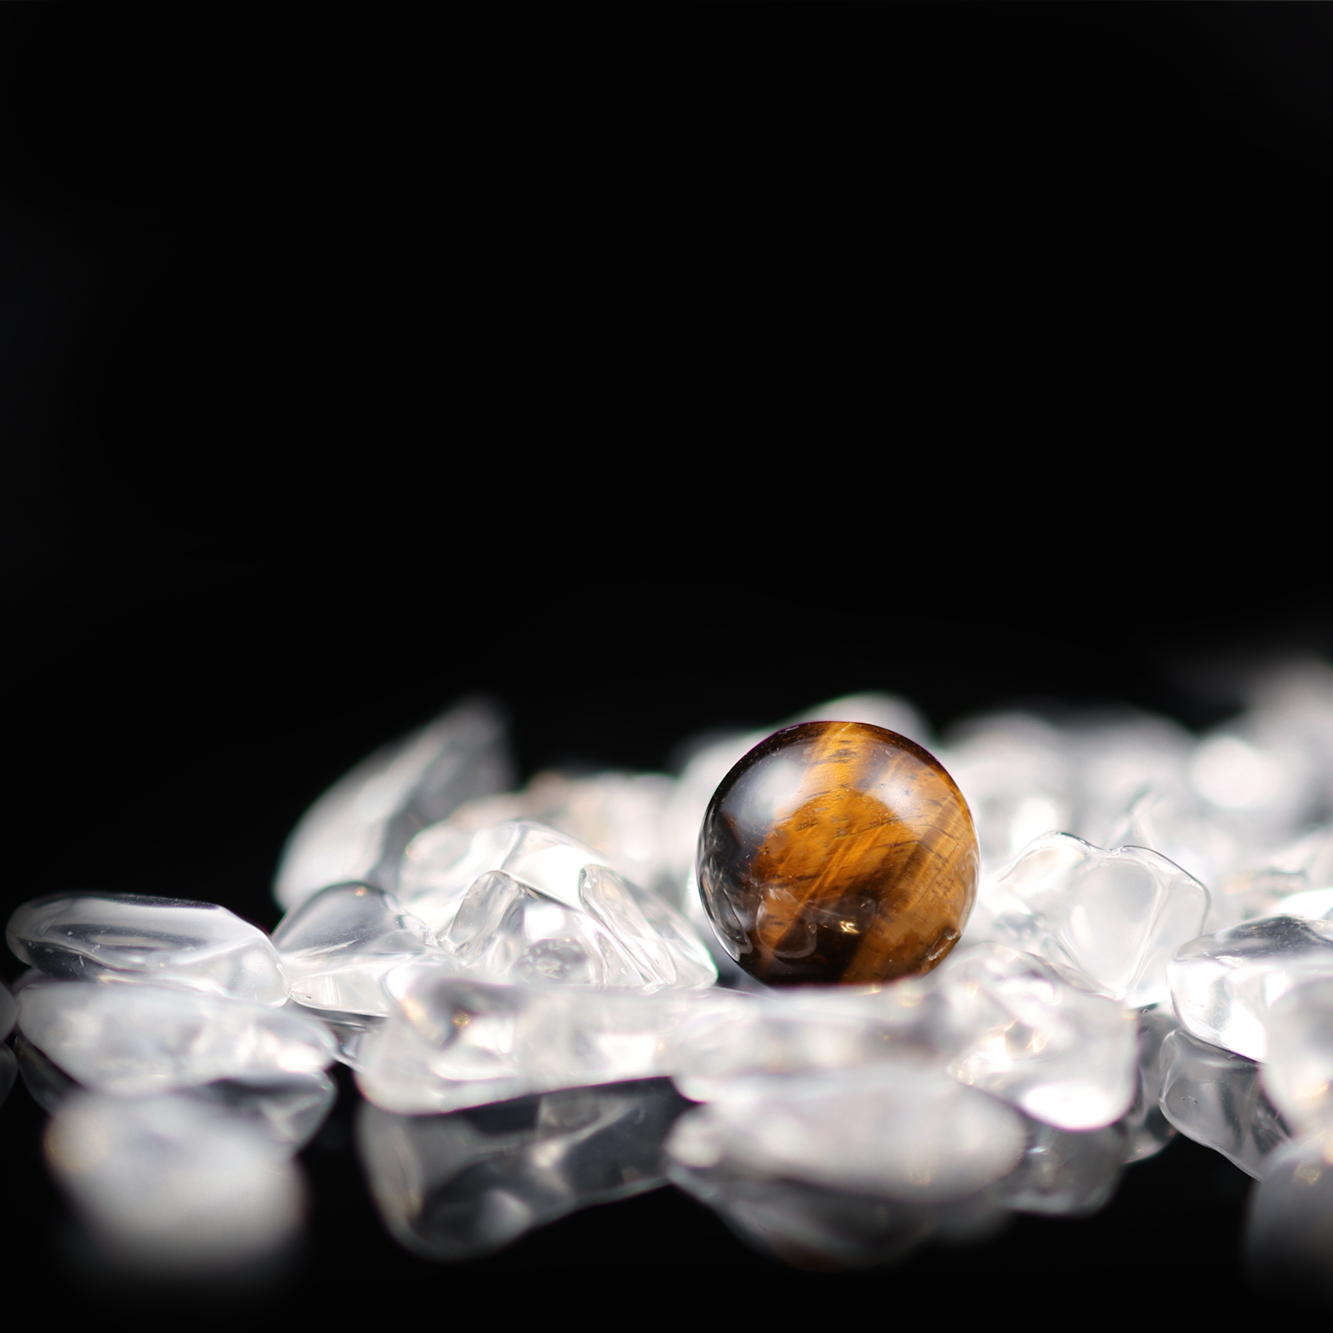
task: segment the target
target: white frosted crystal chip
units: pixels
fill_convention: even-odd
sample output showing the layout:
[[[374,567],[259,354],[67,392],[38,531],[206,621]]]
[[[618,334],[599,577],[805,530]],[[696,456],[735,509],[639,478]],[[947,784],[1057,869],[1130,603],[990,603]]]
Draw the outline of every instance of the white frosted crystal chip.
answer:
[[[0,1041],[7,1037],[17,1018],[17,1003],[14,996],[5,984],[0,981]]]
[[[470,834],[441,825],[423,831],[408,849],[401,880],[408,905],[438,934],[441,946],[468,974],[497,983],[562,984],[652,990],[668,987],[695,988],[713,986],[717,973],[708,952],[688,922],[658,896],[635,885],[606,864],[604,855],[557,831],[528,820],[517,820]]]
[[[1251,921],[1190,941],[1178,948],[1168,970],[1173,1004],[1182,1025],[1200,1039],[1261,1061],[1267,1057],[1269,1008],[1293,987],[1324,977],[1333,977],[1333,923],[1280,916]]]
[[[982,892],[980,929],[969,933],[969,941],[980,935],[1036,955],[1076,979],[1130,1007],[1145,1007],[1168,998],[1166,966],[1176,946],[1198,935],[1208,909],[1208,890],[1165,857],[1141,847],[1123,847],[1107,852],[1071,835],[1057,833],[1038,838]]]
[[[380,984],[385,973],[412,960],[440,954],[434,935],[389,892],[360,882],[331,886],[316,893],[285,916],[272,935],[296,1002],[313,1008],[357,1014],[386,1015],[390,1006]]]
[[[713,1168],[725,1159],[751,1171],[905,1202],[942,1203],[964,1199],[1004,1177],[1016,1166],[1025,1149],[1025,1134],[1020,1116],[1002,1103],[959,1084],[938,1072],[907,1063],[883,1062],[867,1068],[814,1078],[761,1076],[733,1081],[720,1097],[680,1120],[668,1143],[668,1153],[686,1169]]]
[[[367,1036],[359,1054],[357,1082],[365,1096],[384,1109],[407,1115],[449,1111],[561,1088],[588,1086],[663,1075],[666,1034],[695,1005],[710,1003],[709,993],[670,991],[651,996],[567,987],[527,987],[492,985],[458,977],[445,968],[419,965],[390,974],[385,985],[397,1003],[383,1026]]]
[[[512,766],[505,746],[503,718],[493,704],[472,698],[462,702],[416,732],[375,752],[328,789],[309,809],[289,836],[275,880],[274,896],[288,910],[327,885],[367,880],[393,891],[401,853],[418,829],[443,819],[464,802],[506,790],[512,783]]]
[[[12,914],[7,927],[8,944],[17,957],[50,976],[69,981],[131,982],[181,988],[277,1006],[287,1000],[287,983],[274,946],[263,932],[217,904],[126,894],[88,892],[50,895],[25,903]]]
[[[290,1239],[302,1220],[305,1190],[297,1168],[261,1129],[216,1107],[180,1095],[131,1100],[81,1093],[60,1105],[45,1136],[46,1155],[53,1172],[109,1257],[128,1267],[175,1277],[234,1269],[264,1259]]]
[[[1269,1012],[1267,1060],[1261,1074],[1267,1092],[1287,1122],[1300,1133],[1333,1130],[1333,989],[1333,978],[1303,984],[1276,1000]]]
[[[948,1005],[949,1072],[964,1083],[1005,1099],[1035,1118],[1066,1130],[1089,1130],[1109,1125],[1126,1113],[1132,1103],[1136,1084],[1136,1032],[1133,1015],[1105,996],[1084,992],[1067,984],[1037,957],[1000,946],[981,945],[956,952],[939,970],[936,984]]]
[[[25,1037],[75,1081],[96,1091],[123,1097],[141,1097],[228,1079],[252,1079],[266,1076],[318,1074],[333,1061],[334,1039],[324,1025],[292,1008],[283,1010],[151,986],[100,986],[43,980],[24,987],[19,996],[19,1026]]]
[[[1179,1028],[1164,1039],[1161,1057],[1164,1072],[1160,1108],[1180,1133],[1219,1152],[1251,1176],[1259,1176],[1263,1159],[1289,1139],[1288,1128],[1263,1090],[1258,1063],[1197,1040]]]
[[[444,1115],[401,1117],[364,1102],[357,1116],[357,1146],[374,1198],[388,1229],[407,1249],[432,1260],[452,1261],[485,1255],[516,1239],[522,1233],[585,1206],[627,1197],[662,1185],[662,1141],[685,1104],[664,1079],[558,1091]]]

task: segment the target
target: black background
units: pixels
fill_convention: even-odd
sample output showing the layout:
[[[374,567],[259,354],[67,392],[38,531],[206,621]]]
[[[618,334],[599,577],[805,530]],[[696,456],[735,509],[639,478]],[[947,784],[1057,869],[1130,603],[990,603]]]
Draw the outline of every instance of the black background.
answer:
[[[27,4],[0,10],[3,492],[0,499],[8,772],[6,909],[39,892],[84,885],[214,900],[271,929],[269,883],[283,837],[312,798],[364,753],[475,688],[504,702],[523,778],[547,766],[664,768],[682,738],[705,729],[764,725],[825,697],[878,687],[906,694],[942,729],[972,711],[1019,702],[1136,703],[1205,727],[1237,709],[1246,672],[1275,654],[1333,652],[1316,404],[1332,114],[1328,10],[1318,7],[457,6],[428,16],[331,9],[281,17]],[[804,1275],[751,1255],[706,1211],[672,1190],[573,1216],[487,1261],[442,1271],[401,1254],[379,1229],[346,1144],[349,1096],[306,1159],[315,1191],[310,1246],[283,1285],[242,1301],[248,1316],[373,1313],[373,1303],[495,1299],[507,1314],[539,1310],[557,1284],[582,1309],[612,1276],[690,1308],[868,1296],[914,1317],[1015,1307],[1055,1315],[1264,1309],[1236,1262],[1247,1180],[1217,1156],[1184,1141],[1132,1171],[1111,1207],[1084,1222],[1025,1220],[979,1250],[930,1250],[890,1273]],[[11,1265],[80,1303],[139,1299],[86,1274],[38,1157],[39,1113],[17,1089],[3,1111]]]

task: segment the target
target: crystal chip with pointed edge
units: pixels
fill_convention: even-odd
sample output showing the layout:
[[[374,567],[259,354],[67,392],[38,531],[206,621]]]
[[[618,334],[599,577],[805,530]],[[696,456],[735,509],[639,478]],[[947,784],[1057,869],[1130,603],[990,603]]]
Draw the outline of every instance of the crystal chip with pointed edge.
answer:
[[[276,1006],[287,1002],[288,984],[273,944],[264,933],[217,904],[129,894],[89,892],[52,894],[26,902],[12,914],[7,927],[8,944],[18,958],[59,980],[137,983],[184,989]]]
[[[335,1040],[323,1024],[291,1007],[285,1010],[152,986],[105,986],[39,980],[21,990],[19,1025],[25,1037],[71,1077],[87,1088],[114,1096],[142,1097],[229,1079],[247,1080],[272,1076],[319,1074],[334,1060]]]
[[[380,983],[390,970],[414,960],[439,956],[439,944],[425,924],[409,913],[393,894],[365,883],[333,885],[311,896],[282,919],[272,937],[290,984],[292,999],[303,1006],[352,1014],[387,1015],[390,1006]]]
[[[1333,976],[1333,923],[1280,915],[1246,922],[1217,933],[1191,940],[1177,949],[1168,969],[1173,1003],[1182,1026],[1201,1039],[1261,1062],[1267,1057],[1269,1008],[1288,991],[1307,982]]]
[[[443,825],[424,830],[407,849],[401,880],[405,902],[438,936],[442,948],[467,974],[496,983],[568,984],[645,990],[710,987],[716,982],[716,967],[690,924],[658,896],[635,885],[609,866],[601,853],[564,834],[530,820],[516,820],[470,833]]]

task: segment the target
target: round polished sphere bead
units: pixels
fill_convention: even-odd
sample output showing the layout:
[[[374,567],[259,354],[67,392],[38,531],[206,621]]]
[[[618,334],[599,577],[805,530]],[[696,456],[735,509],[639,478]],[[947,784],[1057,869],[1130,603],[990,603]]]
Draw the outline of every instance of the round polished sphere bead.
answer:
[[[976,897],[980,855],[971,815],[959,789],[940,763],[919,745],[886,729],[864,723],[812,722],[780,730],[748,753],[723,780],[710,802],[700,833],[697,874],[704,905],[723,945],[743,969],[766,984],[870,984],[934,969],[959,939]]]

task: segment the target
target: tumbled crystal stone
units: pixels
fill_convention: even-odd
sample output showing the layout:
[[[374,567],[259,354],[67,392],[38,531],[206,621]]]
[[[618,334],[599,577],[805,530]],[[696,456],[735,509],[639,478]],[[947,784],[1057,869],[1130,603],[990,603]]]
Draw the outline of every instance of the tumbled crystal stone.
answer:
[[[439,955],[439,946],[430,930],[387,891],[362,883],[348,883],[324,888],[287,914],[276,928],[272,938],[291,986],[291,998],[304,1006],[352,1014],[387,1015],[390,1005],[379,983],[389,971],[415,959]]]
[[[1267,1056],[1269,1007],[1295,986],[1333,975],[1333,923],[1279,915],[1246,922],[1213,935],[1200,937],[1180,946],[1170,964],[1169,975],[1173,1004],[1183,1026],[1201,1039],[1262,1062]]]
[[[1208,909],[1208,890],[1184,871],[1152,850],[1129,846],[1105,851],[1070,834],[1052,833],[1037,839],[985,889],[981,914],[987,918],[984,936],[1038,956],[1088,987],[1132,1008],[1154,1005],[1168,998],[1167,965],[1174,948],[1198,935]]]
[[[1333,998],[1333,978],[1303,984],[1281,996],[1272,1006],[1267,1027],[1267,1059],[1261,1075],[1267,1092],[1287,1122],[1300,1132],[1333,1131]]]
[[[1178,1132],[1162,1112],[1160,1102],[1165,1072],[1163,1047],[1166,1037],[1179,1028],[1174,1013],[1166,1005],[1140,1011],[1138,1022],[1138,1077],[1135,1098],[1122,1123],[1126,1134],[1126,1162],[1145,1160],[1163,1149]]]
[[[1014,1211],[1052,1216],[1059,1215],[1077,1217],[1094,1213],[1110,1200],[1120,1179],[1126,1155],[1126,1136],[1123,1126],[1116,1124],[1092,1130],[1069,1131],[1030,1119],[1026,1123],[1028,1141],[1018,1165],[995,1188],[997,1198]]]
[[[443,825],[423,830],[407,849],[400,878],[403,901],[435,932],[443,949],[467,974],[492,982],[549,983],[655,990],[665,987],[708,987],[716,982],[717,971],[692,926],[662,899],[630,882],[606,864],[607,857],[577,840],[531,820],[515,820],[473,833]]]
[[[129,982],[181,988],[270,1005],[281,1005],[287,1000],[287,982],[274,947],[264,933],[217,904],[128,894],[90,892],[48,895],[25,903],[12,914],[7,927],[8,944],[17,957],[49,975],[67,981]]]
[[[1027,1141],[1021,1117],[1001,1102],[963,1086],[938,1071],[907,1062],[883,1062],[863,1069],[826,1074],[819,1078],[759,1076],[732,1081],[716,1099],[680,1120],[667,1147],[674,1159],[689,1168],[713,1167],[725,1158],[767,1174],[906,1202],[943,1203],[965,1198],[1003,1178],[1020,1162]]]
[[[96,1091],[116,1096],[141,1097],[230,1079],[248,1080],[319,1074],[334,1060],[334,1040],[324,1025],[292,1008],[286,1010],[153,986],[103,986],[41,980],[25,986],[19,994],[19,1026],[25,1037],[75,1081]]]
[[[1312,1301],[1326,1307],[1333,1301],[1333,1270],[1328,1261],[1333,1242],[1333,1142],[1327,1132],[1317,1132],[1276,1148],[1264,1162],[1247,1213],[1243,1252],[1249,1282],[1284,1301]]]
[[[495,986],[452,975],[447,968],[415,965],[390,974],[385,983],[396,1004],[388,1019],[363,1044],[355,1074],[363,1095],[383,1109],[407,1115],[451,1111],[541,1092],[665,1075],[665,1041],[672,1027],[696,1007],[711,1003],[709,992],[665,991],[653,996],[567,987]]]
[[[274,898],[288,910],[327,885],[364,880],[393,891],[400,854],[419,828],[442,819],[466,801],[504,791],[512,784],[512,765],[506,750],[504,720],[497,708],[483,699],[466,699],[416,732],[375,752],[328,789],[309,809],[290,835],[275,879]]]
[[[297,1152],[318,1130],[335,1102],[337,1089],[332,1079],[322,1071],[283,1072],[255,1072],[246,1077],[226,1079],[177,1089],[174,1094],[228,1110],[232,1114],[259,1129],[274,1143]],[[20,1032],[15,1041],[19,1070],[30,1096],[47,1114],[54,1114],[64,1102],[84,1089]]]
[[[1164,1069],[1160,1107],[1167,1118],[1182,1134],[1219,1152],[1251,1176],[1260,1176],[1264,1159],[1291,1137],[1281,1116],[1265,1093],[1257,1062],[1199,1041],[1180,1028],[1165,1037],[1160,1058]]]
[[[399,1116],[363,1102],[357,1118],[357,1146],[378,1209],[392,1234],[410,1251],[439,1262],[472,1258],[492,1252],[529,1230],[588,1205],[624,1198],[663,1185],[662,1142],[676,1118],[688,1105],[664,1078],[563,1090],[441,1115]]]
[[[938,976],[938,986],[948,1004],[948,1044],[954,1055],[947,1070],[962,1082],[1006,1100],[1038,1120],[1073,1132],[1097,1129],[1118,1120],[1132,1105],[1136,1086],[1136,1030],[1133,1015],[1108,998],[1069,986],[1037,957],[999,946],[982,945],[957,952]]]
[[[696,873],[705,908],[722,944],[747,972],[766,983],[870,983],[929,970],[940,963],[960,937],[975,898],[979,861],[976,837],[966,803],[944,768],[920,746],[888,730],[861,723],[811,722],[779,731],[751,751],[726,776],[710,803],[700,834]]]
[[[301,1223],[305,1188],[291,1157],[255,1125],[196,1099],[173,1095],[127,1100],[82,1092],[61,1104],[48,1127],[44,1144],[49,1165],[108,1257],[126,1267],[172,1278],[237,1269],[264,1259],[287,1242]]]

